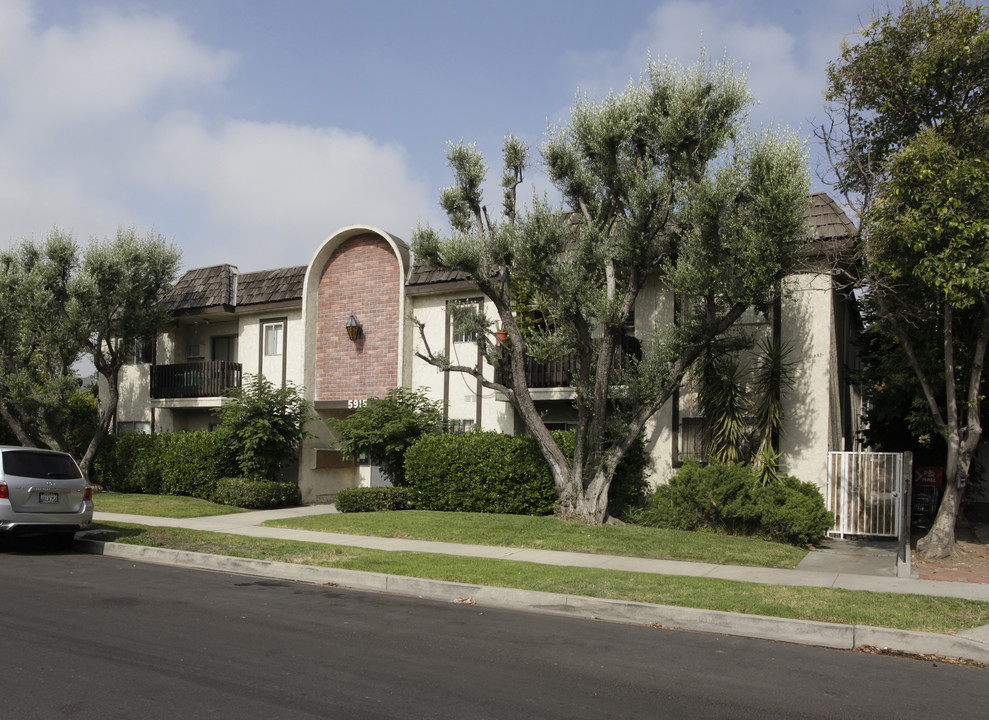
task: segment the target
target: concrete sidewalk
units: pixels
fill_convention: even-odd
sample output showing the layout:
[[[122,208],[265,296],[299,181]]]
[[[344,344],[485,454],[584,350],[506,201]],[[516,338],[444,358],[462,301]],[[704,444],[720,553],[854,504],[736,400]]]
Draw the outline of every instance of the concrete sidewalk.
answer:
[[[400,594],[529,610],[849,649],[869,645],[912,653],[964,658],[989,664],[989,626],[947,635],[825,623],[543,593],[360,572],[259,561],[113,543],[82,542],[77,544],[89,552],[140,560]],[[963,598],[989,602],[989,584],[946,582],[895,577],[895,548],[881,544],[834,541],[825,550],[812,553],[795,569],[750,567],[504,547],[499,547],[329,533],[261,526],[267,520],[336,512],[326,505],[183,519],[96,512],[94,520],[194,529],[213,532],[394,551],[410,551],[509,560],[556,565],[711,578],[768,584],[818,587]]]
[[[989,584],[946,582],[895,577],[895,548],[877,543],[860,544],[855,541],[830,541],[826,550],[812,552],[794,569],[768,568],[628,557],[620,556],[440,542],[331,533],[261,526],[264,521],[336,512],[332,506],[316,505],[293,508],[182,519],[96,512],[93,519],[157,526],[176,527],[265,538],[272,538],[391,551],[407,551],[520,561],[544,564],[723,579],[769,584],[820,587],[962,598],[989,602]]]

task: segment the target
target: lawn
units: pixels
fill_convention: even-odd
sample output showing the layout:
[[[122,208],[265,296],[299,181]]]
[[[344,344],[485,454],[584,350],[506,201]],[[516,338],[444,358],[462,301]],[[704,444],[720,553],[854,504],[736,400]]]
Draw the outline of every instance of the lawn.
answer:
[[[778,586],[724,580],[542,565],[522,562],[410,552],[392,552],[159,527],[152,527],[104,522],[95,526],[105,532],[87,538],[274,561],[560,593],[789,618],[875,626],[941,633],[950,633],[989,624],[989,603],[947,598],[822,588]]]
[[[725,564],[793,568],[807,554],[806,550],[787,545],[748,538],[650,528],[631,525],[597,527],[565,522],[557,518],[473,513],[452,513],[425,511],[336,513],[270,521],[264,525],[327,532],[472,544],[568,551]],[[241,512],[245,510],[186,497],[117,493],[98,493],[93,497],[96,511],[178,518],[196,517]]]
[[[217,504],[191,497],[130,493],[100,492],[93,495],[94,511],[176,518],[186,518],[247,512],[240,508]]]
[[[397,511],[393,512],[328,514],[269,521],[264,525],[318,531],[471,544],[567,551],[724,564],[792,568],[807,554],[807,550],[788,545],[741,537],[730,537],[709,533],[687,532],[630,525],[618,526],[590,526],[564,521],[552,516],[541,517],[472,513],[451,513],[427,511]]]

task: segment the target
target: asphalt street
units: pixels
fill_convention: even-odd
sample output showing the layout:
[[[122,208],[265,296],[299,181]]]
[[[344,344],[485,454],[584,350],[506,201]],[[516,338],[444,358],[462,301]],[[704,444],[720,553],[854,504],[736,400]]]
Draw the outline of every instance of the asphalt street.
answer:
[[[479,607],[207,571],[153,565],[94,555],[46,553],[27,544],[0,551],[0,573],[5,621],[0,637],[0,703],[4,717],[37,718],[304,718],[594,718],[833,717],[916,718],[982,716],[989,698],[986,670],[907,659]]]

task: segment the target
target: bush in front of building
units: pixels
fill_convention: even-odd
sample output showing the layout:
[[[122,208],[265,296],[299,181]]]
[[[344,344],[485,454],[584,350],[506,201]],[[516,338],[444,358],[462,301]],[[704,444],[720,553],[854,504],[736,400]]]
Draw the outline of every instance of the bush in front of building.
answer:
[[[220,478],[233,474],[230,470],[231,464],[230,451],[221,434],[207,431],[167,433],[155,435],[161,484],[160,493],[170,495],[185,495],[210,500]]]
[[[558,498],[549,470],[533,436],[511,436],[489,431],[455,435],[425,435],[407,451],[405,469],[410,502],[416,509],[537,515],[552,514]],[[633,498],[640,497],[644,487],[645,452],[639,446],[639,452],[631,452],[620,467],[611,488],[617,503],[608,509],[614,514]],[[573,454],[574,432],[558,432],[553,434],[563,451]]]
[[[94,463],[95,477],[90,479],[105,490],[117,492],[158,494],[160,490],[161,480],[157,459],[155,436],[132,432],[124,432],[107,436]]]
[[[645,508],[635,514],[635,521],[643,525],[684,530],[699,530],[731,535],[743,535],[803,546],[820,539],[833,525],[833,514],[826,509],[823,496],[813,484],[790,477],[764,484],[754,469],[744,465],[714,463],[704,466],[688,461],[667,484],[659,486]]]
[[[334,500],[337,511],[345,513],[385,511],[409,509],[408,492],[404,487],[361,487],[341,489]]]
[[[430,399],[423,391],[400,387],[390,390],[384,398],[369,398],[366,404],[345,418],[330,418],[325,421],[339,436],[339,442],[344,458],[367,458],[373,463],[378,465],[394,486],[406,486],[404,467],[406,451],[423,435],[443,432],[443,414],[439,403]]]
[[[213,502],[242,508],[259,510],[294,506],[300,503],[299,487],[293,482],[261,480],[239,477],[228,477],[219,479],[213,492],[209,499]]]
[[[155,494],[184,495],[205,499],[211,499],[220,478],[232,474],[229,453],[221,435],[205,431],[156,434],[122,433],[110,436],[101,451],[96,463],[98,483],[106,490]]]

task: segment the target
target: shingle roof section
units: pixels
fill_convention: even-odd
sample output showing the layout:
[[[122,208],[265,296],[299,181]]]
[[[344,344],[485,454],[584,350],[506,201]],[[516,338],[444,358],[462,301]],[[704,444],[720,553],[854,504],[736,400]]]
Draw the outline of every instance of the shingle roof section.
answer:
[[[224,306],[249,305],[301,300],[307,266],[298,266],[240,274],[235,266],[226,264],[209,267],[193,269],[184,274],[164,299],[165,308],[173,312],[186,312]]]
[[[820,192],[810,195],[811,204],[805,213],[805,217],[813,228],[816,240],[834,240],[852,237],[857,234],[857,229],[837,203],[825,193]]]
[[[237,294],[237,305],[243,305],[269,303],[301,299],[307,265],[298,266],[241,274],[238,279]]]
[[[416,264],[412,268],[406,285],[426,285],[443,283],[464,280],[468,279],[468,274],[461,271],[435,269],[425,265]]]
[[[187,310],[212,307],[230,303],[231,285],[232,276],[237,273],[237,268],[231,265],[225,264],[210,267],[193,269],[186,272],[165,297],[163,303],[165,307],[171,311]]]

